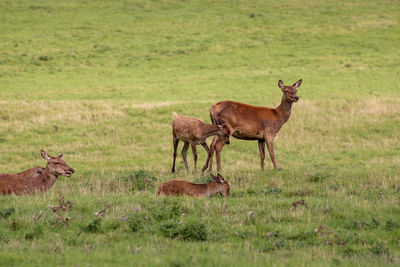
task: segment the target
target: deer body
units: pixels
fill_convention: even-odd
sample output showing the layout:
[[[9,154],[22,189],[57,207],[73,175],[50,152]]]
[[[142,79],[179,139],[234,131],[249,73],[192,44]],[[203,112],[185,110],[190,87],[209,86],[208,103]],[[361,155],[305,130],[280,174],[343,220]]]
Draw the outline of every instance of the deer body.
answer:
[[[208,167],[208,162],[210,151],[209,147],[206,143],[206,139],[211,136],[219,136],[221,141],[229,144],[229,139],[225,138],[228,136],[229,137],[228,129],[220,120],[216,121],[215,125],[205,123],[198,119],[185,116],[179,116],[174,111],[173,115],[174,119],[172,124],[173,144],[174,148],[173,159],[172,173],[176,172],[175,171],[175,166],[177,151],[178,144],[180,140],[184,142],[184,145],[182,151],[182,155],[185,165],[186,171],[189,172],[186,156],[190,143],[192,149],[194,160],[194,170],[197,175],[197,156],[196,145],[200,144],[207,152],[208,156],[206,164]],[[203,171],[207,168],[203,167]]]
[[[261,160],[261,169],[264,170],[265,148],[265,143],[267,143],[267,147],[275,170],[278,169],[275,159],[273,145],[273,141],[279,131],[285,122],[287,122],[291,114],[291,110],[293,102],[297,102],[299,98],[296,94],[297,88],[301,85],[302,79],[291,86],[284,86],[282,81],[279,81],[278,85],[283,92],[281,104],[276,108],[259,107],[232,101],[222,101],[212,106],[210,110],[210,116],[213,123],[219,119],[224,121],[234,138],[245,140],[258,140]],[[221,172],[220,154],[224,144],[215,137],[212,141],[210,155],[210,171],[212,171],[212,160],[213,152],[216,151],[217,163],[217,171]]]
[[[219,193],[224,196],[229,196],[229,184],[223,179],[221,175],[216,176],[218,177],[212,176],[215,181],[207,184],[196,184],[189,182],[185,180],[171,180],[164,183],[158,188],[157,195],[170,196],[170,195],[181,196],[185,195],[189,196],[200,197],[209,197]]]
[[[13,194],[13,193],[17,195],[32,194],[36,192],[41,192],[46,191],[51,188],[57,179],[57,177],[61,175],[69,177],[75,171],[71,168],[61,159],[62,155],[55,157],[50,157],[47,153],[42,150],[41,153],[43,158],[48,161],[46,168],[38,166],[16,174],[0,174],[0,194]]]
[[[288,119],[290,115],[291,104],[281,104],[278,108],[274,109],[263,107],[254,106],[232,101],[223,101],[212,106],[210,113],[213,118],[217,117],[220,118],[222,117],[226,119],[226,123],[232,129],[232,136],[238,139],[247,140],[261,140],[268,136],[272,136],[275,137],[282,126]],[[232,111],[234,111],[236,116],[231,116]]]

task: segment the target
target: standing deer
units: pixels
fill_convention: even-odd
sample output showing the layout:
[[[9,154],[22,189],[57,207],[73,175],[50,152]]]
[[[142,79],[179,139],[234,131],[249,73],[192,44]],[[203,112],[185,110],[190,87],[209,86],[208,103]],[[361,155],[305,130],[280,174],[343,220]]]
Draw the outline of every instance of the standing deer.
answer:
[[[17,174],[0,174],[0,194],[11,194],[13,193],[17,195],[32,194],[39,191],[47,191],[56,181],[58,176],[63,176],[70,177],[74,171],[71,167],[67,165],[65,161],[61,159],[62,154],[57,157],[52,157],[48,155],[45,151],[41,150],[41,155],[47,162],[46,169],[39,166],[27,170]]]
[[[284,86],[283,82],[279,80],[278,85],[281,89],[283,93],[281,103],[277,108],[273,109],[265,107],[259,107],[231,101],[222,101],[212,106],[210,110],[210,116],[214,125],[217,120],[224,120],[226,125],[228,126],[233,137],[244,140],[257,140],[258,142],[261,160],[261,170],[264,170],[265,148],[265,141],[275,170],[278,169],[275,159],[273,144],[273,140],[285,122],[287,122],[290,116],[293,102],[297,102],[300,98],[296,95],[298,86],[299,87],[303,81],[301,79],[291,86]],[[224,144],[215,136],[211,144],[210,162],[210,166],[209,170],[212,171],[212,159],[214,151],[216,151],[217,165],[217,172],[221,171],[220,155]]]
[[[175,171],[175,164],[177,153],[177,149],[179,140],[183,140],[184,144],[182,151],[182,156],[185,164],[186,172],[190,172],[189,171],[186,155],[190,143],[192,149],[194,160],[194,170],[197,175],[197,156],[196,145],[198,144],[202,145],[207,152],[207,160],[205,166],[208,166],[208,161],[210,157],[210,150],[206,142],[206,138],[213,135],[218,136],[220,141],[224,143],[229,144],[229,128],[225,125],[223,120],[216,120],[215,125],[211,124],[207,124],[200,120],[195,118],[184,116],[177,115],[174,111],[173,116],[172,130],[173,138],[173,148],[174,146],[172,173],[176,172]],[[203,167],[203,171],[207,168]]]
[[[230,187],[227,181],[225,181],[223,177],[219,174],[215,177],[211,172],[210,175],[214,181],[207,184],[196,184],[183,180],[172,180],[165,182],[158,188],[157,195],[169,196],[172,195],[179,196],[185,195],[199,197],[208,197],[219,193],[225,197],[229,196],[230,192]]]

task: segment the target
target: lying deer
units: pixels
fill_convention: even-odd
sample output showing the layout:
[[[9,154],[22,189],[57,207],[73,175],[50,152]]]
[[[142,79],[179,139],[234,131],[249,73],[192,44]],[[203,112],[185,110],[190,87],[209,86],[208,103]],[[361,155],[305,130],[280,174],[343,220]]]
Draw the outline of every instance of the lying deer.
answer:
[[[261,170],[264,170],[265,148],[265,142],[267,143],[267,147],[275,170],[278,169],[275,159],[273,144],[273,140],[285,122],[287,122],[291,114],[292,104],[298,101],[300,97],[296,96],[297,88],[301,85],[302,81],[301,79],[291,86],[284,86],[283,82],[279,80],[278,85],[281,89],[283,93],[281,103],[278,107],[274,109],[249,105],[237,102],[229,101],[222,101],[212,106],[210,110],[210,116],[213,124],[222,119],[230,130],[234,138],[245,140],[257,140],[258,142],[261,160]],[[209,170],[212,171],[212,159],[214,151],[216,151],[217,165],[217,171],[221,172],[220,154],[225,143],[215,136],[211,144],[210,162],[210,166]]]
[[[169,196],[172,195],[183,195],[199,197],[209,197],[216,194],[220,193],[221,195],[225,197],[229,196],[230,192],[230,187],[227,181],[225,181],[223,177],[219,174],[215,177],[211,172],[210,175],[214,181],[207,184],[196,184],[183,180],[172,180],[165,182],[158,188],[157,195]]]
[[[179,116],[174,111],[173,116],[172,130],[173,138],[173,148],[174,146],[172,173],[176,172],[175,171],[175,164],[178,144],[181,139],[184,143],[182,151],[182,156],[185,164],[186,172],[190,172],[189,171],[186,155],[190,143],[192,149],[194,160],[194,170],[197,175],[197,158],[196,145],[198,144],[202,145],[207,152],[208,157],[206,163],[204,168],[203,166],[203,171],[207,168],[210,155],[210,150],[206,142],[207,138],[214,135],[219,137],[219,140],[225,144],[229,144],[229,128],[224,124],[223,120],[216,120],[215,125],[211,124],[207,124],[200,120],[195,118],[184,116]]]
[[[31,194],[40,191],[47,191],[56,181],[58,176],[63,176],[70,177],[74,171],[73,169],[66,164],[64,160],[61,160],[62,154],[57,157],[52,157],[48,155],[45,151],[41,150],[41,155],[47,162],[46,169],[39,166],[33,168],[17,174],[0,174],[0,194],[11,194],[13,193],[17,195]]]

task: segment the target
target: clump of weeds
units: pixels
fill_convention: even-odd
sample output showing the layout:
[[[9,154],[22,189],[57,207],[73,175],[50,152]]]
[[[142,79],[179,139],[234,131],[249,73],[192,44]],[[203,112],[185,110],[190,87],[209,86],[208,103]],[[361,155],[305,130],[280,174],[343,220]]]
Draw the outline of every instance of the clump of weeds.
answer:
[[[68,200],[66,201],[65,201],[63,196],[60,196],[59,201],[59,205],[57,206],[52,206],[50,207],[52,210],[56,215],[56,220],[54,224],[55,225],[63,226],[67,227],[70,221],[71,221],[71,217],[66,215],[65,213],[71,211],[73,207],[73,206],[72,202]]]
[[[100,218],[98,217],[88,223],[84,228],[85,231],[88,232],[92,233],[96,233],[100,232],[101,228],[102,218]]]
[[[389,250],[383,243],[379,242],[378,242],[369,247],[369,252],[375,255],[390,255]]]
[[[43,233],[43,226],[41,225],[37,225],[32,231],[25,233],[25,236],[24,236],[26,240],[33,240],[33,239],[38,237],[42,235]]]
[[[0,210],[0,218],[2,218],[6,219],[12,215],[14,212],[15,214],[15,208],[11,207],[12,208],[3,209],[5,210]]]
[[[141,169],[130,175],[120,178],[122,181],[131,183],[131,191],[133,192],[137,190],[138,191],[146,190],[150,188],[154,187],[154,183],[157,179],[157,178],[147,171],[142,169]]]
[[[332,176],[328,173],[323,172],[319,172],[308,176],[308,180],[311,182],[316,182],[314,183],[322,182]]]
[[[162,234],[166,237],[173,239],[181,239],[187,241],[205,241],[207,238],[207,230],[206,226],[202,223],[196,220],[190,220],[185,223],[181,222],[175,223],[177,222],[172,222],[162,223],[160,226],[160,230]]]

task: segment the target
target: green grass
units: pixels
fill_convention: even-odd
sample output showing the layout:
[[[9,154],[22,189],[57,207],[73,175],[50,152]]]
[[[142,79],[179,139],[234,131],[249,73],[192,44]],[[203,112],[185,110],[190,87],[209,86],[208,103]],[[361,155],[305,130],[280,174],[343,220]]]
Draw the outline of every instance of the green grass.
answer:
[[[77,171],[71,178],[60,177],[50,192],[31,196],[8,196],[0,198],[0,265],[105,265],[234,266],[387,265],[400,263],[399,167],[400,163],[400,101],[399,6],[396,1],[139,1],[4,1],[0,6],[0,173],[15,173],[44,163],[38,151],[43,148],[51,155],[65,154],[63,159]],[[155,196],[156,187],[166,180],[180,178],[200,182],[207,178],[185,174],[181,156],[177,160],[177,174],[171,175],[172,145],[171,128],[172,112],[200,118],[209,122],[209,107],[216,102],[227,99],[271,107],[279,105],[281,92],[277,85],[279,79],[290,85],[300,78],[304,79],[299,91],[300,101],[293,107],[291,119],[284,125],[275,141],[276,162],[284,170],[275,172],[268,157],[265,172],[260,172],[258,143],[233,140],[222,152],[222,175],[231,183],[231,198],[159,198]],[[58,205],[61,196],[72,202],[72,208],[56,214],[49,207]],[[305,199],[307,206],[292,207],[292,202]],[[207,156],[199,146],[199,167]],[[94,214],[108,206],[103,218]],[[189,152],[189,166],[193,168],[192,156]],[[315,230],[321,226],[327,227],[320,233]]]

